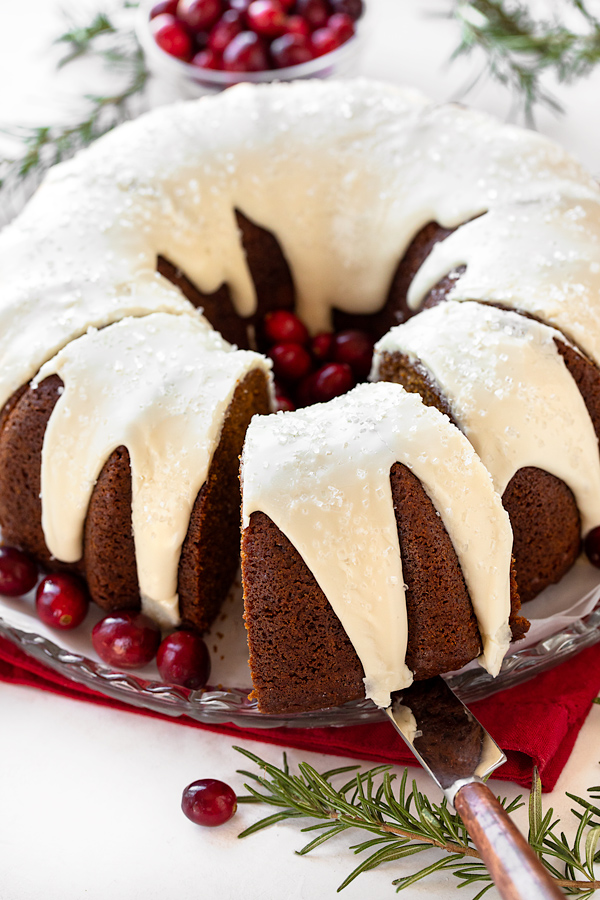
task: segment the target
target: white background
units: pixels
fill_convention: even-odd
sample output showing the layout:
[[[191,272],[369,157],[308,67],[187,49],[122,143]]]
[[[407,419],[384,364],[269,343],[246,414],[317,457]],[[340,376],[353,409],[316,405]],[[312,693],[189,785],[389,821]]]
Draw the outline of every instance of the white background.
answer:
[[[304,858],[293,855],[306,841],[296,824],[281,825],[240,842],[236,835],[259,816],[258,808],[244,805],[230,823],[215,830],[201,829],[186,821],[179,808],[183,786],[199,777],[220,777],[242,793],[242,780],[234,771],[247,762],[233,750],[227,737],[0,683],[0,900],[59,900],[122,898],[126,900],[237,898],[260,900],[334,898],[337,886],[357,862],[347,847],[353,839],[338,839]],[[53,67],[57,52],[48,50],[52,38],[61,31],[61,4],[55,0],[28,0],[27,4],[3,1],[0,34],[0,123],[29,120],[37,125],[54,114],[67,115],[87,76],[85,71],[66,69],[58,79]],[[439,100],[453,98],[476,69],[475,61],[444,66],[458,39],[454,24],[444,19],[427,17],[427,11],[448,8],[447,0],[371,0],[370,36],[360,69],[367,75],[415,86]],[[599,171],[600,126],[599,122],[600,70],[587,81],[557,92],[568,113],[559,119],[543,112],[538,117],[539,128],[571,149],[591,170]],[[600,708],[594,707],[581,733],[571,759],[555,791],[544,800],[566,817],[570,804],[563,791],[579,793],[600,781]],[[392,879],[434,860],[434,853],[383,866],[361,877],[341,895],[347,899],[395,897]],[[441,874],[403,893],[406,900],[455,897],[454,879]],[[468,98],[472,104],[505,117],[512,104],[504,91],[489,85]],[[281,762],[281,748],[245,741],[247,747],[275,763]],[[338,760],[315,754],[302,755],[318,768],[331,768]],[[515,796],[520,790],[499,782],[491,783],[505,795]],[[420,788],[434,795],[426,777],[414,769]],[[517,820],[526,829],[524,812]],[[166,96],[159,87],[153,96]],[[301,757],[292,750],[292,763]]]

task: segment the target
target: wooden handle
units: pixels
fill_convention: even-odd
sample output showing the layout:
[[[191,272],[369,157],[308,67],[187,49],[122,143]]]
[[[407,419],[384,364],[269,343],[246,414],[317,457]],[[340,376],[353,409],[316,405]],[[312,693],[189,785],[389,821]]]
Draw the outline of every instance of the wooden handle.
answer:
[[[454,803],[501,896],[505,900],[564,900],[564,895],[553,881],[523,836],[516,827],[489,788],[484,783],[469,783],[462,787],[456,795]]]

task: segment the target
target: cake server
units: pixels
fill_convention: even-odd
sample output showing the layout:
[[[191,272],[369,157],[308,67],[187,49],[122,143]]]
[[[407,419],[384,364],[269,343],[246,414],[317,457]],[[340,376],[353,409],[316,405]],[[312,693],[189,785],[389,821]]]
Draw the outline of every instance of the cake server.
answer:
[[[394,726],[421,764],[430,774],[442,790],[449,803],[460,815],[503,900],[564,900],[564,896],[484,781],[492,772],[506,761],[505,755],[473,715],[455,695],[440,676],[429,680],[414,683],[409,689],[392,694],[392,702],[385,711]]]

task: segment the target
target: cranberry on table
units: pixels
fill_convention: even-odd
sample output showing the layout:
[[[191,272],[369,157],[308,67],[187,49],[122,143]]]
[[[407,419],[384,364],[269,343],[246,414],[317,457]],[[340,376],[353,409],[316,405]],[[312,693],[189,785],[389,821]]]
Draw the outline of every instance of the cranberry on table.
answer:
[[[288,33],[277,38],[273,41],[270,48],[271,56],[276,68],[285,68],[302,64],[308,62],[314,58],[314,53],[306,37],[300,34]]]
[[[221,825],[228,821],[235,813],[237,808],[237,798],[231,787],[224,782],[214,779],[200,779],[190,784],[184,789],[182,797],[182,809],[187,818],[199,825],[212,827]]]
[[[217,21],[220,17],[223,11],[221,0],[179,0],[177,8],[177,18],[183,22],[194,32],[200,32],[211,28]]]
[[[155,3],[151,9],[150,14],[150,20],[161,14],[166,13],[175,16],[178,2],[178,0],[159,0],[159,2]]]
[[[22,551],[12,547],[0,547],[0,594],[12,597],[20,596],[29,592],[36,584],[38,572],[35,562],[26,554]]]
[[[82,623],[88,611],[89,605],[88,595],[84,585],[77,577],[66,573],[57,573],[45,577],[38,586],[36,593],[36,610],[40,620],[49,626],[57,629],[66,630],[74,629]]]
[[[107,616],[98,622],[92,630],[92,643],[95,650],[103,661],[116,668],[136,668],[144,666],[152,660],[156,654],[161,638],[160,630],[156,624],[143,614],[127,611],[118,611]]]
[[[349,391],[354,385],[354,378],[350,366],[345,363],[340,363],[334,362],[325,365],[315,373],[312,389],[314,402],[326,402]]]
[[[349,16],[355,21],[361,17],[364,11],[364,5],[363,0],[329,0],[330,5],[335,13],[343,13]]]
[[[165,682],[185,687],[194,690],[203,688],[208,681],[211,667],[210,655],[206,644],[198,632],[182,630],[168,635],[160,644],[157,654],[157,664],[160,675]]]
[[[285,380],[296,381],[307,375],[310,371],[312,367],[312,360],[307,350],[300,344],[288,342],[276,344],[269,350],[269,355],[273,362],[273,370],[276,377]]]
[[[286,24],[286,33],[295,34],[305,37],[310,36],[310,29],[306,20],[302,16],[296,15],[292,15],[288,17]]]
[[[341,46],[342,42],[336,33],[330,27],[322,27],[313,32],[311,38],[311,44],[314,56],[319,57],[331,52]]]
[[[226,47],[223,54],[223,69],[227,71],[238,72],[265,71],[268,67],[268,58],[266,49],[262,39],[251,31],[243,31],[235,37]]]
[[[590,531],[586,536],[584,542],[584,548],[590,563],[596,567],[600,568],[600,525]]]
[[[292,312],[285,310],[277,310],[267,314],[264,319],[264,332],[266,339],[273,343],[288,342],[304,344],[308,341],[309,336],[307,328],[301,320]]]
[[[329,17],[331,11],[325,0],[297,0],[295,8],[295,12],[305,18],[312,30],[325,26]]]
[[[254,0],[249,6],[246,13],[246,20],[250,28],[258,34],[270,37],[276,37],[280,35],[285,31],[286,21],[286,14],[279,0]]]
[[[329,360],[333,349],[334,335],[332,332],[321,332],[314,336],[311,342],[311,352],[314,358],[321,362]]]
[[[335,33],[341,43],[347,42],[355,33],[355,29],[354,20],[346,14],[342,13],[335,13],[328,19],[327,26],[330,29]]]
[[[227,10],[212,28],[208,38],[208,48],[218,54],[221,54],[234,37],[243,30],[243,24],[241,14],[235,10]]]
[[[184,25],[173,16],[166,13],[162,13],[151,20],[150,29],[155,41],[160,48],[174,57],[187,61],[191,58],[193,50],[192,40]]]
[[[333,343],[332,358],[336,362],[349,364],[355,377],[359,380],[365,379],[370,372],[374,343],[368,334],[359,330],[350,329],[337,333],[334,337]]]

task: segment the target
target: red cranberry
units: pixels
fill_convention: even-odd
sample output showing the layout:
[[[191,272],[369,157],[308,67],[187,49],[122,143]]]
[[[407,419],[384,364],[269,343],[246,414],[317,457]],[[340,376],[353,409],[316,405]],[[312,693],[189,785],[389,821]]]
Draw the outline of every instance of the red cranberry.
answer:
[[[193,48],[192,40],[183,24],[169,14],[164,13],[151,20],[150,28],[155,41],[160,48],[174,57],[187,61],[191,58]]]
[[[359,19],[362,15],[364,10],[364,5],[363,0],[328,0],[335,13],[343,13],[349,16],[355,21]]]
[[[116,668],[136,668],[146,665],[154,658],[161,640],[160,630],[156,624],[143,614],[123,610],[110,614],[98,622],[92,630],[92,643],[95,650],[103,661]]]
[[[373,350],[373,340],[364,332],[357,330],[346,330],[335,335],[332,354],[334,361],[348,364],[357,380],[365,379],[370,372]]]
[[[269,355],[273,361],[273,370],[276,377],[285,380],[295,381],[301,379],[309,373],[312,366],[311,358],[307,350],[300,344],[289,342],[275,344],[269,351]]]
[[[157,654],[157,664],[160,675],[165,682],[186,687],[193,690],[203,688],[209,679],[211,665],[209,652],[206,644],[198,632],[182,630],[168,635],[160,644]]]
[[[312,30],[325,26],[330,13],[327,3],[323,0],[297,0],[295,10],[296,13],[304,17]]]
[[[249,6],[246,15],[246,19],[249,26],[255,33],[269,37],[276,37],[280,35],[285,31],[286,21],[286,15],[284,10],[278,0],[254,0]]]
[[[600,568],[600,525],[591,530],[586,536],[584,542],[584,548],[590,563],[596,567]]]
[[[229,8],[236,11],[240,13],[241,16],[244,16],[252,0],[228,0],[228,4]]]
[[[284,392],[280,390],[276,390],[275,395],[275,403],[276,411],[294,411],[296,408],[294,404],[290,398]]]
[[[211,827],[221,825],[228,821],[235,814],[237,807],[237,798],[231,787],[224,782],[214,779],[201,779],[190,784],[184,789],[182,797],[182,809],[187,818],[196,824]]]
[[[346,14],[342,13],[334,13],[329,19],[326,26],[333,31],[339,39],[340,43],[344,43],[350,39],[355,33],[355,29],[354,20]]]
[[[327,27],[323,27],[315,30],[312,34],[311,39],[311,44],[314,56],[319,57],[326,55],[339,47],[342,42],[333,30]]]
[[[213,27],[208,38],[208,48],[217,54],[221,54],[233,38],[243,30],[242,19],[241,14],[234,10],[228,10]]]
[[[197,53],[191,61],[192,65],[200,68],[218,70],[222,69],[222,63],[221,56],[210,48],[207,48]]]
[[[314,358],[320,362],[323,362],[330,359],[333,348],[334,340],[334,334],[330,332],[321,332],[313,337],[311,344],[311,351]]]
[[[287,19],[286,26],[286,33],[296,34],[307,38],[310,34],[310,29],[306,20],[302,16],[296,15],[292,15]]]
[[[159,0],[159,2],[155,3],[151,9],[150,14],[150,20],[164,13],[175,16],[178,0]]]
[[[189,27],[194,32],[199,32],[210,29],[220,17],[222,12],[222,7],[221,0],[179,0],[177,8],[177,17]]]
[[[313,372],[301,380],[296,391],[296,401],[298,407],[305,407],[311,405],[317,401],[314,394],[314,384],[317,373]]]
[[[33,560],[23,552],[13,547],[0,547],[0,594],[11,597],[20,596],[29,592],[36,584],[38,572],[37,567]]]
[[[273,41],[270,48],[271,56],[276,68],[285,68],[302,64],[307,62],[314,58],[313,50],[309,44],[307,38],[299,34],[287,33],[278,38]]]
[[[264,321],[264,329],[265,337],[272,343],[289,342],[303,344],[307,342],[309,337],[307,328],[301,320],[291,312],[284,310],[277,310],[266,314]]]
[[[36,608],[39,618],[48,626],[59,629],[68,630],[75,628],[83,622],[88,611],[89,603],[87,592],[82,582],[75,576],[65,573],[57,573],[45,577],[38,586],[36,593]]]
[[[354,386],[354,380],[350,366],[344,363],[337,363],[333,362],[325,365],[315,373],[312,389],[315,402],[326,402],[337,396],[344,394]]]
[[[226,47],[223,54],[223,67],[225,71],[240,72],[262,71],[268,69],[268,59],[266,49],[261,38],[252,32],[248,31],[243,31],[235,37]]]

